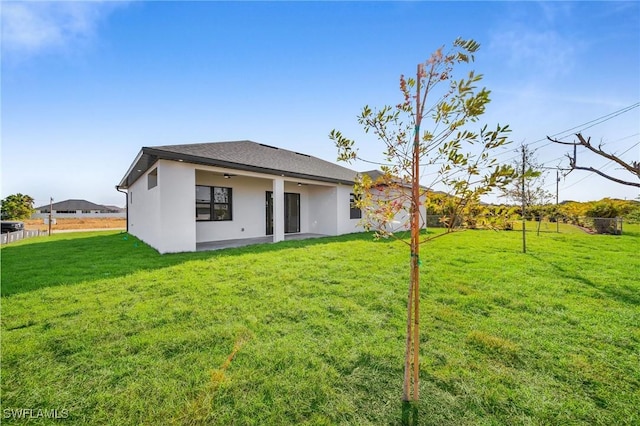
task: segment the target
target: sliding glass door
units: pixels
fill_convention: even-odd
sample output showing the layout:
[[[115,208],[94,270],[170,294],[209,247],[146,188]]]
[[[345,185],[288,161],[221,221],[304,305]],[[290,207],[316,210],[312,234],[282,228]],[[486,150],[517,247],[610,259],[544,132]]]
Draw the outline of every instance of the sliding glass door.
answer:
[[[300,194],[296,193],[285,193],[285,209],[284,214],[285,224],[285,233],[300,233]],[[272,191],[267,191],[265,203],[266,209],[266,235],[273,235],[273,223],[274,219],[273,210],[273,195]]]

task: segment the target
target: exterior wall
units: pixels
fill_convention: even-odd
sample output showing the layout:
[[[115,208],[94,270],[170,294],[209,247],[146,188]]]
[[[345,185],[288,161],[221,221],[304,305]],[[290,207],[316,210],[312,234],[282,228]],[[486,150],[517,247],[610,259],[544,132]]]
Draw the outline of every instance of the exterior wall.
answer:
[[[201,242],[232,239],[261,237],[266,235],[266,191],[273,191],[273,180],[246,176],[233,176],[229,179],[225,179],[222,175],[218,175],[202,170],[195,170],[195,182],[191,192],[194,192],[193,210],[195,210],[195,185],[215,186],[232,188],[232,221],[195,221],[193,211],[191,220],[195,222],[197,242]]]
[[[337,235],[338,231],[337,200],[337,186],[314,186],[309,191],[309,201],[308,199],[309,211],[308,220],[309,226],[307,232],[328,235]]]
[[[362,232],[363,228],[359,225],[360,219],[350,219],[350,194],[353,193],[353,187],[344,185],[337,186],[337,207],[336,211],[337,217],[337,235],[339,235],[357,232]]]
[[[206,221],[196,222],[196,242],[202,242],[246,238],[262,237],[266,235],[266,191],[274,192],[274,241],[278,240],[278,202],[283,203],[283,198],[277,195],[279,185],[274,184],[283,178],[256,173],[247,173],[247,175],[234,175],[226,180],[221,174],[230,172],[227,170],[204,166],[196,170],[196,185],[227,187],[232,188],[232,221]],[[362,228],[356,227],[358,220],[349,219],[349,195],[353,190],[347,186],[342,186],[340,190],[338,185],[311,181],[284,181],[282,193],[295,193],[300,195],[300,233],[315,233],[327,235],[336,235],[343,233],[356,232]],[[342,204],[338,204],[338,193]],[[281,218],[281,228],[285,224]]]
[[[149,190],[147,187],[147,173],[132,184],[128,190],[128,205],[129,209],[128,228],[130,233],[158,250],[161,238],[160,227],[160,191],[158,186]]]
[[[148,189],[147,173],[139,178],[129,189],[129,232],[155,248],[161,253],[195,251],[195,173],[192,165],[172,161],[160,160],[150,170],[157,169],[158,181],[157,186]]]
[[[193,165],[175,161],[159,160],[157,171],[157,186],[146,191],[159,190],[160,195],[159,226],[159,240],[157,248],[160,253],[196,251],[195,198],[195,171]],[[143,183],[147,185],[146,177]]]

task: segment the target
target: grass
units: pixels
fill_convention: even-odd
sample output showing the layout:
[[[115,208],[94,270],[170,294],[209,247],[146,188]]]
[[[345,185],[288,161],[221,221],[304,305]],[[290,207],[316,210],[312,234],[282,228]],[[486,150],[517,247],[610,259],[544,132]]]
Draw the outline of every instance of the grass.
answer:
[[[400,424],[412,421],[423,425],[506,424],[639,424],[640,395],[640,226],[625,227],[625,236],[609,236],[563,233],[528,234],[528,254],[521,253],[519,232],[468,231],[434,240],[422,250],[421,401],[410,411],[400,402],[409,252],[401,242],[373,241],[367,233],[203,253],[160,255],[131,236],[113,232],[62,234],[15,243],[2,249],[2,408],[65,409],[72,424],[221,424],[253,425],[278,424]],[[5,423],[21,421],[3,417]],[[43,424],[61,421],[41,419]]]

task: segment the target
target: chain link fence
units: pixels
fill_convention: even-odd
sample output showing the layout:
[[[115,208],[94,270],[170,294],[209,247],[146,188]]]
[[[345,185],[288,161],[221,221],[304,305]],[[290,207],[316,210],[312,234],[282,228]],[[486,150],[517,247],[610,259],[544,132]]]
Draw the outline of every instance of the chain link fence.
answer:
[[[563,216],[548,216],[542,217],[533,215],[527,218],[527,221],[538,222],[532,230],[546,232],[559,232],[558,223],[568,224],[576,226],[588,232],[602,234],[621,235],[623,231],[623,218],[619,217],[613,218],[576,217],[570,218]],[[497,222],[488,226],[479,226],[479,228],[488,227],[495,229],[510,230],[520,228],[521,219],[514,219],[512,218]],[[427,215],[426,220],[427,228],[437,228],[448,227],[447,223],[451,218],[438,215]],[[452,228],[458,228],[462,226],[463,218],[457,217]],[[466,226],[473,228],[473,224],[466,223]],[[539,226],[544,223],[544,226]]]

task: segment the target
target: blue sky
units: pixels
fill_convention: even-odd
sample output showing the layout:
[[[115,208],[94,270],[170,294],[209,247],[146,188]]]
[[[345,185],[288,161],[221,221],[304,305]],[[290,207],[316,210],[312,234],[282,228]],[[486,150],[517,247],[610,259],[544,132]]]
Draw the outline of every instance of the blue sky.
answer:
[[[640,2],[109,2],[87,1],[83,2],[2,2],[2,197],[18,192],[31,195],[39,206],[53,199],[83,198],[98,203],[124,205],[124,196],[114,189],[142,146],[248,139],[335,161],[337,152],[327,133],[335,128],[358,141],[362,158],[382,162],[382,146],[361,130],[356,119],[362,107],[398,103],[398,75],[409,74],[436,49],[460,36],[481,42],[474,69],[485,76],[483,84],[492,91],[492,100],[482,121],[490,125],[510,123],[514,146],[501,152],[497,158],[509,163],[519,142],[530,143],[546,167],[566,166],[565,148],[544,142],[545,135],[570,138],[578,130],[629,161],[640,161]],[[574,171],[560,182],[560,199],[593,200],[608,196],[631,199],[639,196],[637,188],[623,186],[586,172]],[[614,164],[580,150],[578,161],[622,177],[626,176]],[[371,163],[343,164],[357,170],[372,169]],[[547,188],[555,193],[555,173],[547,178]]]

